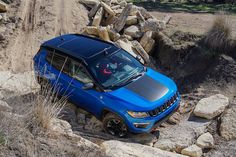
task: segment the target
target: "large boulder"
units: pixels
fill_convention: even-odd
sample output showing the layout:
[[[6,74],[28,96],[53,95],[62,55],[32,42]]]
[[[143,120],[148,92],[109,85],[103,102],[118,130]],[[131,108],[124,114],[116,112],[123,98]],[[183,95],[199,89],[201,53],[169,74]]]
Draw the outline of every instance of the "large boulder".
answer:
[[[236,139],[236,104],[233,104],[231,108],[226,111],[225,115],[223,115],[222,119],[221,117],[221,121],[220,130],[221,136],[228,140],[232,139]]]
[[[212,135],[208,132],[203,134],[199,137],[198,136],[197,143],[196,144],[200,147],[204,149],[207,148],[212,148],[214,145],[214,139]]]
[[[141,31],[144,32],[150,31],[157,32],[158,32],[163,28],[160,22],[161,21],[159,21],[156,19],[148,19],[148,20],[142,23],[141,24]]]
[[[140,13],[144,18],[145,19],[150,19],[154,17],[145,9],[146,8],[135,6],[133,6],[133,7],[130,14],[133,15],[134,15],[138,12],[140,12]]]
[[[166,151],[160,150],[160,149],[142,145],[141,144],[131,143],[126,143],[118,141],[110,140],[112,141],[106,141],[102,143],[102,147],[105,148],[106,155],[110,157],[138,157],[136,156],[143,157],[147,157],[145,156],[152,157],[183,157],[183,155],[178,154]]]
[[[202,149],[196,145],[193,145],[189,147],[182,150],[181,153],[181,154],[186,155],[192,157],[201,157],[202,155]]]
[[[202,134],[206,132],[206,129],[209,124],[209,122],[203,122],[187,121],[183,121],[180,123],[170,128],[166,128],[162,130],[160,130],[160,136],[158,140],[155,144],[154,147],[156,147],[165,150],[171,151],[175,151],[180,153],[182,149],[186,148],[195,143],[196,138]]]
[[[208,119],[211,119],[221,114],[229,104],[229,102],[228,98],[221,94],[215,94],[217,95],[209,96],[211,97],[201,99],[196,106],[196,108],[194,110],[194,114],[197,116]]]
[[[144,49],[138,41],[134,40],[135,41],[132,41],[133,46],[137,54],[138,54],[142,57],[146,64],[150,64],[150,58],[146,51]]]
[[[147,31],[147,33],[146,31],[140,41],[140,43],[147,53],[150,53],[153,49],[155,45],[155,40],[153,38],[153,32],[151,31]]]
[[[88,26],[86,27],[85,28],[85,33],[89,35],[98,36],[98,28],[95,26]]]
[[[216,147],[207,153],[204,153],[204,156],[207,157],[235,157],[236,151],[236,140],[233,140],[229,141],[223,141],[219,144],[214,146]]]
[[[143,144],[146,145],[153,146],[153,142],[154,144],[157,140],[157,137],[154,135],[150,133],[144,133],[142,134],[132,135],[130,138],[131,141],[137,143]]]
[[[116,44],[126,51],[134,57],[136,58],[138,55],[138,54],[134,52],[135,49],[133,45],[130,41],[126,41],[126,42],[120,39],[121,40],[116,41]],[[141,58],[140,62],[144,64],[145,62],[143,58]]]
[[[115,21],[114,25],[114,29],[118,32],[120,32],[124,27],[127,19],[130,13],[132,8],[132,4],[127,4],[126,6],[122,11],[120,15],[116,21]]]
[[[116,44],[129,53],[133,56],[135,57],[138,56],[134,53],[133,49],[133,47],[132,43],[128,43],[123,41],[124,40],[118,40],[116,43]]]
[[[142,36],[142,32],[140,32],[140,30],[138,26],[134,25],[133,25],[129,27],[124,30],[124,34],[128,35],[134,38],[140,38]]]
[[[65,138],[65,141],[70,140],[72,144],[73,143],[76,143],[76,147],[75,145],[74,149],[79,149],[83,150],[80,152],[85,152],[86,154],[86,156],[93,156],[97,155],[100,156],[104,156],[102,151],[100,147],[96,144],[91,142],[91,141],[85,139],[78,135],[73,133],[71,126],[68,122],[60,119],[54,118],[49,122],[49,135],[55,139]],[[99,154],[96,154],[97,153]]]
[[[91,18],[95,16],[96,12],[98,11],[101,6],[100,4],[95,4],[89,12],[88,16]]]
[[[12,111],[12,107],[8,105],[5,101],[0,100],[0,111],[7,112],[11,112]]]
[[[103,126],[102,122],[97,119],[97,118],[93,116],[93,117],[86,120],[86,125],[83,127],[87,130],[91,130],[95,132],[102,132],[103,130]]]
[[[111,29],[108,29],[109,36],[111,40],[115,42],[116,41],[120,38],[120,34]]]
[[[48,130],[49,130],[51,135],[56,136],[65,135],[69,135],[69,136],[73,135],[73,132],[70,124],[66,121],[55,118],[51,119],[49,122],[49,126]]]
[[[0,3],[0,13],[4,13],[7,12],[7,5],[5,3],[1,2]]]
[[[121,7],[125,7],[127,4],[126,0],[124,0],[119,3],[119,4]]]
[[[80,3],[84,4],[89,7],[91,8],[95,5],[96,5],[100,3],[99,0],[80,0]]]
[[[115,16],[115,14],[116,14],[110,6],[103,2],[101,2],[101,6],[105,9],[105,11],[111,15],[111,16]]]
[[[97,10],[99,11],[97,11],[93,20],[92,25],[97,27],[100,26],[101,21],[104,13],[104,11],[103,7],[99,7],[101,8]]]
[[[98,29],[98,32],[99,38],[105,41],[110,41],[110,39],[108,31],[106,27],[101,27],[101,25]]]
[[[137,16],[128,16],[128,17],[126,21],[126,25],[128,26],[132,25],[136,25],[138,22]]]
[[[36,89],[38,88],[38,85],[35,79],[34,73],[33,71],[29,71],[27,72],[14,74],[9,71],[1,71],[0,74],[0,85],[2,89],[6,89],[6,90],[14,92],[20,94],[26,94],[31,93]]]

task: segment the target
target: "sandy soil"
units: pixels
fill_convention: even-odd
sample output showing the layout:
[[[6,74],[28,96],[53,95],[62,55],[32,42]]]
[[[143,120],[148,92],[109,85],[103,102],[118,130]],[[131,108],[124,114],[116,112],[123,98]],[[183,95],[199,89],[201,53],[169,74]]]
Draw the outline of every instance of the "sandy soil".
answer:
[[[172,16],[172,18],[170,22],[166,31],[170,32],[171,33],[176,31],[179,30],[186,32],[189,32],[202,35],[203,34],[210,28],[213,22],[217,15],[212,14],[200,13],[171,13],[154,11],[150,13],[156,17],[156,18],[161,19],[167,14],[168,14]],[[229,15],[231,16],[227,16],[227,20],[231,26],[232,28],[232,34],[233,38],[236,38],[236,16],[234,15]]]
[[[79,0],[71,0],[67,1],[63,0],[17,0],[12,4],[10,5],[10,9],[7,16],[12,16],[17,17],[19,22],[13,32],[7,37],[9,42],[5,49],[0,49],[1,58],[7,57],[1,61],[0,66],[0,70],[6,70],[10,69],[14,72],[20,72],[28,70],[32,67],[32,58],[39,48],[39,46],[43,41],[51,38],[57,35],[67,33],[77,33],[81,32],[82,28],[88,24],[89,22],[87,15],[87,10],[84,6],[79,3]]]

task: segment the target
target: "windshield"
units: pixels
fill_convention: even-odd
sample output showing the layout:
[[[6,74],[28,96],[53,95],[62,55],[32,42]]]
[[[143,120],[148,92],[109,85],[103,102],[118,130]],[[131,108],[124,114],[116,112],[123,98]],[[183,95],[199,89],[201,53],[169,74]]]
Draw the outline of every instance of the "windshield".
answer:
[[[123,50],[119,50],[119,51],[111,55],[105,56],[102,58],[100,58],[94,62],[90,65],[90,68],[93,74],[100,84],[105,88],[109,88],[109,89],[120,86],[123,86],[131,81],[131,79],[137,76],[138,76],[144,72],[144,66],[132,56],[128,53]]]

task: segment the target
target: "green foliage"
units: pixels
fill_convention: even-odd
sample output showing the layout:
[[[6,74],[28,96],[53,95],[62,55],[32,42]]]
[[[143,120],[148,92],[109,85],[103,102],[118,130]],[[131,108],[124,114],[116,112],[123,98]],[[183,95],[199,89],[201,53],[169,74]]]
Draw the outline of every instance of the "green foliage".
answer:
[[[4,133],[0,130],[0,145],[6,145],[8,141]]]
[[[202,3],[182,2],[174,2],[176,1],[170,2],[161,0],[154,2],[150,1],[138,0],[131,0],[135,5],[142,6],[149,10],[170,11],[168,12],[188,12],[192,13],[196,12],[208,13],[215,13],[219,11],[220,10],[234,14],[236,14],[236,4],[220,3]]]

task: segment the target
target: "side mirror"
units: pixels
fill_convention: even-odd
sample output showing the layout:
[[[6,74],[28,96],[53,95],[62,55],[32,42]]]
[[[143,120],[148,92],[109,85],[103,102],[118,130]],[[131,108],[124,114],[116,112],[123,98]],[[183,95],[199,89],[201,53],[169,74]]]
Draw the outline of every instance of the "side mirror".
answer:
[[[84,84],[85,85],[81,88],[85,90],[91,89],[95,86],[94,85],[93,83],[88,83]]]

